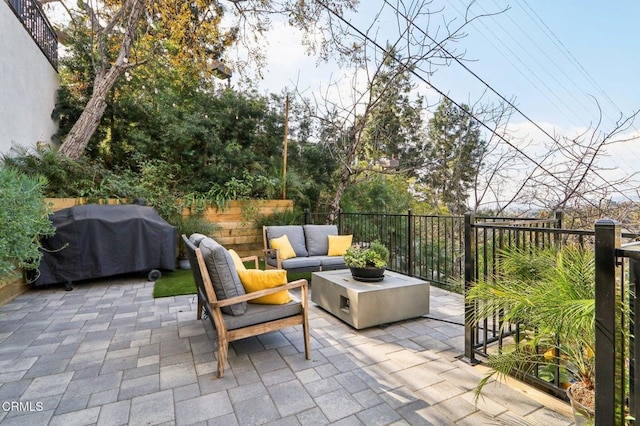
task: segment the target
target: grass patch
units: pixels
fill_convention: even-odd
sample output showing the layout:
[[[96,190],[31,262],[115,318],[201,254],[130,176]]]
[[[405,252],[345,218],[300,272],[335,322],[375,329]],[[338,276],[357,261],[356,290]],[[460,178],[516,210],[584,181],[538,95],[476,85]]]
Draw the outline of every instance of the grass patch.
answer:
[[[196,294],[196,287],[191,270],[186,270],[176,269],[175,271],[162,273],[162,277],[155,282],[153,294],[154,298]],[[287,278],[288,282],[294,281],[298,279],[307,279],[310,283],[311,279],[311,272],[301,272],[297,273],[288,273]],[[261,269],[264,269],[264,264],[261,260],[260,265]]]
[[[287,278],[288,282],[291,282],[300,279],[306,279],[310,284],[311,280],[311,272],[288,272],[287,274]]]
[[[175,271],[169,272],[163,272],[162,277],[155,282],[154,286],[153,297],[155,298],[173,296],[195,294],[196,292],[196,288],[192,272],[191,270],[186,270],[176,269]]]

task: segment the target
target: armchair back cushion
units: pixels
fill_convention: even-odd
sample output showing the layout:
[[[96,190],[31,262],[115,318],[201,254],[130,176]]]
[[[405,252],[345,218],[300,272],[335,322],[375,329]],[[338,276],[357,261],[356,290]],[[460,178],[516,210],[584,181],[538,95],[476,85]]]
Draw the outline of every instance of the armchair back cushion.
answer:
[[[309,256],[326,256],[328,253],[329,244],[328,243],[328,235],[338,235],[338,230],[336,225],[304,225],[303,227],[306,245]]]
[[[305,238],[303,228],[300,226],[267,226],[266,229],[267,241],[286,235],[292,248],[294,250],[297,257],[308,257],[308,252],[305,243]]]
[[[216,294],[216,299],[221,300],[246,294],[241,282],[232,258],[228,251],[222,246],[210,237],[203,237],[199,234],[195,234],[190,237],[190,241],[196,246],[200,248],[203,257]],[[244,314],[247,308],[247,302],[242,302],[221,308],[222,312],[232,315],[240,315]]]

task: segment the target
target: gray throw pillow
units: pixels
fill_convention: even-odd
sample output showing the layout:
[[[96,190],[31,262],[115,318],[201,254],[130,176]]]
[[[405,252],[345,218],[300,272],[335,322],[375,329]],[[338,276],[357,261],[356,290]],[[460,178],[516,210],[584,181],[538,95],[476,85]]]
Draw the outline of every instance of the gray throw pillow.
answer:
[[[306,245],[309,256],[326,256],[328,253],[328,235],[338,235],[338,230],[336,225],[304,225],[303,228],[306,241]]]
[[[195,244],[199,240],[199,247],[201,251],[218,300],[221,300],[246,294],[241,282],[230,254],[226,249],[210,237],[200,238],[198,236],[192,235],[191,241]],[[225,313],[232,315],[243,315],[248,307],[246,302],[242,302],[220,309]]]
[[[266,233],[269,241],[275,238],[281,237],[282,235],[286,235],[297,257],[307,257],[308,253],[306,247],[304,234],[302,226],[292,225],[288,226],[267,226]]]

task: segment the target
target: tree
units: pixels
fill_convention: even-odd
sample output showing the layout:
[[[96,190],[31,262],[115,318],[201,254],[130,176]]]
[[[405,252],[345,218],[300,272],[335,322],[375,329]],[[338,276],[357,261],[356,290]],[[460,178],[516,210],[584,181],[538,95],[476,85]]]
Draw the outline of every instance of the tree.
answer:
[[[442,20],[443,25],[434,24],[442,19],[441,10],[434,12],[429,1],[406,3],[400,0],[395,2],[384,2],[369,25],[352,25],[347,17],[336,11],[334,30],[342,36],[335,41],[342,60],[354,70],[347,85],[351,92],[347,94],[342,81],[332,81],[319,99],[315,99],[313,111],[318,122],[319,138],[339,164],[335,179],[336,183],[329,198],[328,205],[331,217],[336,215],[340,207],[340,201],[346,189],[374,173],[393,174],[413,174],[422,166],[424,159],[421,115],[425,106],[422,97],[417,95],[414,81],[419,80],[428,84],[428,76],[440,66],[446,65],[454,58],[463,57],[450,46],[463,37],[465,26],[481,16],[472,16],[469,8],[462,22]],[[385,27],[383,43],[376,40],[381,29],[376,24],[384,21],[383,16],[398,20],[396,25]],[[392,27],[398,28],[398,32],[390,36]]]
[[[412,94],[416,85],[411,81],[410,69],[396,68],[393,59],[397,54],[391,46],[387,46],[387,52],[384,56],[380,72],[375,76],[375,80],[371,86],[371,95],[375,102],[375,106],[368,111],[368,116],[365,121],[362,156],[374,164],[383,160],[386,166],[412,174],[423,165],[424,158],[421,154],[424,149],[424,137],[422,116],[423,98],[420,94]]]
[[[324,109],[315,117],[319,120],[320,140],[338,164],[332,193],[327,203],[331,217],[336,215],[340,207],[340,201],[347,188],[358,183],[358,179],[367,179],[376,173],[392,174],[409,173],[416,168],[416,159],[422,158],[415,154],[420,151],[422,97],[411,100],[410,95],[413,88],[410,79],[407,64],[396,62],[393,58],[393,47],[387,52],[383,52],[381,60],[369,75],[368,70],[369,63],[362,63],[354,75],[352,85],[354,91],[351,103],[342,105],[325,96],[322,100],[323,105],[311,110]],[[365,88],[359,92],[358,72],[362,70],[366,77]]]
[[[454,105],[449,99],[445,97],[438,107],[434,115],[429,122],[428,138],[429,146],[425,154],[428,162],[420,178],[422,182],[433,189],[433,193],[436,199],[432,201],[436,204],[440,201],[446,205],[452,213],[457,214],[464,213],[467,209],[467,199],[470,191],[475,181],[475,172],[478,167],[481,156],[486,144],[480,134],[480,125],[469,113],[469,107],[463,104],[461,109]]]
[[[189,2],[177,2],[170,0],[107,0],[98,3],[79,1],[79,10],[72,12],[71,18],[86,22],[88,26],[93,74],[92,90],[85,107],[65,138],[60,148],[62,154],[74,159],[81,156],[98,126],[107,107],[107,98],[114,85],[128,71],[162,57],[172,66],[179,69],[192,69],[196,66],[201,76],[207,78],[217,73],[222,51],[237,39],[237,27],[226,31],[221,29],[221,20],[224,9],[218,0],[196,0]],[[254,36],[269,28],[269,15],[275,13],[289,14],[291,24],[311,30],[324,7],[300,0],[282,2],[251,0],[242,8],[236,8],[244,23],[255,30]],[[333,6],[349,8],[353,6],[354,0],[335,0],[329,3]],[[69,11],[73,11],[64,0],[58,0]]]
[[[405,176],[397,174],[393,175],[375,173],[372,177],[349,187],[345,192],[341,202],[341,208],[347,212],[382,212],[399,214],[405,213],[414,206],[414,198],[409,190],[410,182]]]

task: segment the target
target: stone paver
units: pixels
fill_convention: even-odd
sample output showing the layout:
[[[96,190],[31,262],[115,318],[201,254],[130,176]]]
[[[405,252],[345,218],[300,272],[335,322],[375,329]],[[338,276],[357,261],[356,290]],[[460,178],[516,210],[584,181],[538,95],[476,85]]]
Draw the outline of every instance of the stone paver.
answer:
[[[300,326],[232,343],[224,379],[216,378],[215,335],[208,319],[196,321],[196,301],[194,295],[152,299],[153,284],[139,277],[121,277],[77,284],[70,293],[54,286],[33,289],[0,308],[0,421],[4,425],[45,424],[149,425],[160,424],[187,425],[319,425],[542,424],[549,426],[573,424],[569,406],[557,400],[548,406],[528,388],[527,394],[503,384],[491,383],[486,386],[484,399],[474,400],[474,388],[485,372],[456,358],[463,352],[463,305],[461,296],[432,287],[429,316],[365,330],[355,330],[311,303],[312,360],[304,360]]]

